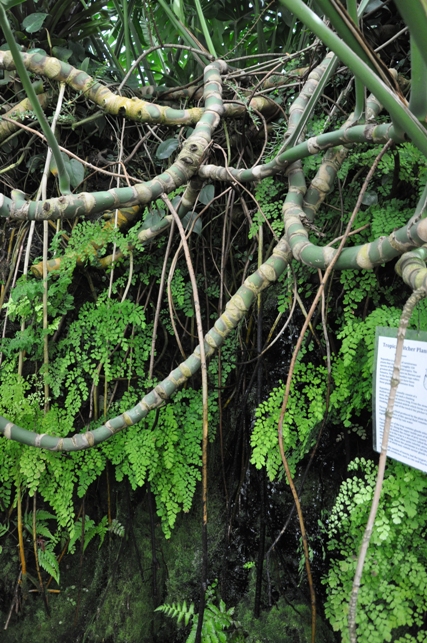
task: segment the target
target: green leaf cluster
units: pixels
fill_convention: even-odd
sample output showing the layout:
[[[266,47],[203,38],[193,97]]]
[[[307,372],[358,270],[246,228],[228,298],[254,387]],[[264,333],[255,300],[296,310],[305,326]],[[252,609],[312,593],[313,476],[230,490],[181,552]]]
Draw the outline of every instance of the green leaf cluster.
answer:
[[[161,518],[163,530],[168,538],[180,511],[188,512],[191,507],[196,485],[200,479],[202,426],[202,405],[201,392],[188,388],[177,392],[172,401],[158,410],[153,421],[152,417],[141,422],[137,426],[125,433],[118,434],[113,441],[104,442],[101,447],[102,451],[115,467],[117,481],[121,481],[126,475],[134,489],[149,482],[156,499],[157,513]],[[210,402],[211,422],[215,413],[215,404],[213,398]],[[121,401],[125,409],[129,399]]]
[[[300,360],[296,363],[294,379],[291,387],[287,410],[284,417],[282,430],[284,448],[286,452],[290,454],[289,462],[291,470],[295,471],[295,466],[302,458],[313,443],[316,428],[323,418],[325,410],[326,379],[326,370],[323,365],[317,366],[313,363]],[[273,390],[267,399],[259,405],[255,412],[255,421],[251,439],[252,453],[251,462],[259,469],[264,465],[270,480],[284,474],[278,446],[278,425],[285,388],[282,384]]]
[[[267,177],[257,184],[255,190],[255,197],[260,209],[256,213],[253,217],[248,236],[250,240],[257,235],[259,226],[265,223],[266,218],[272,229],[278,237],[282,236],[284,229],[282,210],[284,186],[275,178],[271,177]]]
[[[359,595],[356,621],[360,643],[381,643],[388,641],[415,643],[425,640],[424,617],[427,606],[427,544],[425,538],[427,523],[427,479],[424,473],[409,468],[401,463],[389,461],[387,467],[380,504],[364,568]],[[370,509],[376,477],[376,467],[374,463],[357,457],[349,466],[350,477],[342,483],[341,488],[327,524],[328,546],[332,559],[328,574],[323,581],[326,587],[327,597],[325,612],[335,631],[340,631],[343,643],[348,643],[348,604],[356,563],[354,554],[359,549]]]
[[[221,599],[215,604],[212,590],[208,590],[207,595],[207,600],[204,613],[201,635],[201,640],[205,643],[227,643],[243,641],[243,635],[239,635],[240,625],[233,620],[234,607],[227,609],[225,602]],[[187,604],[185,600],[181,603],[176,603],[161,605],[154,611],[159,611],[176,620],[178,624],[182,624],[185,626],[192,625],[185,643],[194,643],[198,624],[199,615],[195,613],[194,603]]]

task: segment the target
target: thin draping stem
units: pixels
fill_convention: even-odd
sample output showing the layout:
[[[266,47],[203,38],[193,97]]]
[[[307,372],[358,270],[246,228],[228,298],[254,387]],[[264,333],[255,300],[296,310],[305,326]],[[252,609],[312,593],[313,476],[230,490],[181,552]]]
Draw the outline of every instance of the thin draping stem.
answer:
[[[155,315],[153,325],[153,331],[150,355],[149,370],[148,378],[151,380],[153,376],[154,367],[155,347],[157,335],[157,330],[159,322],[165,282],[167,266],[174,233],[175,225],[173,221],[170,227],[169,236],[164,258],[160,280]]]
[[[278,426],[278,439],[280,452],[287,479],[291,489],[298,515],[304,551],[305,563],[310,591],[312,615],[312,643],[314,643],[315,638],[316,618],[316,599],[312,577],[309,556],[309,549],[303,516],[298,495],[292,476],[285,452],[283,441],[283,423],[289,397],[291,383],[296,362],[305,334],[313,314],[322,295],[329,276],[333,269],[335,264],[351,230],[354,221],[362,203],[363,196],[374,173],[381,159],[391,145],[391,140],[384,147],[375,160],[364,182],[355,207],[348,224],[343,238],[340,243],[337,253],[329,265],[324,274],[319,287],[315,298],[302,328],[294,351],[289,369],[281,411]]]
[[[183,225],[179,216],[172,204],[167,195],[161,195],[173,217],[180,235],[192,287],[193,298],[200,352],[200,365],[202,381],[202,395],[203,417],[202,442],[202,545],[203,559],[202,568],[201,599],[197,632],[200,639],[204,613],[204,598],[207,587],[208,544],[207,539],[207,533],[208,513],[207,509],[208,493],[208,392],[207,361],[204,340],[199,293],[187,239]]]

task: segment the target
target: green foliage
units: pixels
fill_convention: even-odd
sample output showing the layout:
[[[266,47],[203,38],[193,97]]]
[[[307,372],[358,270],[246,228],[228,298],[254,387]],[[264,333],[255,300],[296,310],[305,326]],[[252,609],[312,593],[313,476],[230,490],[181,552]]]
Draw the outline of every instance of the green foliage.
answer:
[[[427,170],[427,164],[424,156],[419,149],[409,142],[401,144],[393,152],[389,152],[385,154],[379,163],[375,176],[376,181],[375,192],[379,195],[388,196],[394,175],[397,174],[397,179],[411,183],[416,183],[418,187],[424,186]],[[339,178],[343,180],[348,176],[355,167],[365,166],[367,168],[371,167],[381,148],[375,146],[371,147],[360,145],[352,149],[338,173]]]
[[[68,549],[69,553],[74,553],[78,539],[83,542],[83,551],[85,551],[88,545],[95,536],[99,536],[100,540],[99,547],[101,547],[108,529],[108,519],[105,515],[97,526],[95,521],[89,518],[86,514],[83,521],[81,517],[75,522],[73,535],[70,538],[68,544]]]
[[[427,605],[427,546],[424,534],[427,526],[427,479],[425,475],[400,463],[389,461],[387,467],[380,504],[364,568],[357,609],[358,640],[362,643],[380,643],[393,640],[402,642],[415,643],[425,639],[423,620]],[[343,643],[349,641],[347,621],[349,597],[356,564],[355,554],[359,549],[370,509],[376,477],[376,467],[372,461],[356,458],[349,467],[350,477],[342,483],[341,488],[328,522],[328,548],[332,554],[332,562],[327,576],[324,581],[327,591],[326,614],[334,629],[341,632]]]
[[[169,538],[179,512],[190,510],[197,482],[200,478],[202,426],[202,411],[201,392],[189,388],[177,392],[172,402],[159,409],[155,417],[143,421],[126,433],[118,434],[114,440],[102,444],[101,450],[115,466],[117,480],[121,480],[127,475],[134,490],[148,481],[156,498],[157,512],[161,519],[164,533]],[[213,395],[210,403],[211,423],[216,412],[215,401]]]
[[[165,604],[158,607],[155,611],[159,611],[162,612],[169,617],[176,619],[178,624],[183,623],[186,627],[194,616],[194,605],[195,604],[191,603],[188,608],[185,599],[182,604],[178,603],[173,603],[169,605]]]
[[[105,467],[107,459],[115,465],[117,479],[121,481],[126,474],[134,489],[150,481],[165,534],[169,537],[179,511],[189,512],[197,482],[200,478],[202,423],[201,392],[187,389],[177,393],[173,402],[159,410],[157,419],[151,427],[152,419],[144,421],[126,433],[119,434],[113,441],[104,443],[100,448],[75,452],[66,455],[37,449],[29,449],[13,441],[0,440],[0,463],[2,474],[2,484],[0,488],[0,501],[7,507],[10,503],[13,490],[17,481],[32,494],[37,490],[54,511],[59,527],[67,527],[72,539],[71,546],[81,534],[81,526],[76,525],[74,519],[74,494],[83,497],[91,483],[99,477]],[[41,407],[41,398],[28,396],[29,383],[11,373],[0,386],[0,413],[13,417],[16,422],[46,433],[66,434],[73,430],[73,419],[66,411],[53,404],[45,415]],[[104,523],[95,527],[91,521],[85,524],[85,547],[97,533],[103,541],[107,527]],[[210,404],[212,423],[216,413],[216,403],[213,395]],[[125,396],[122,401],[123,407],[128,408],[129,397]],[[114,405],[114,413],[120,410]]]
[[[398,328],[401,311],[393,306],[379,306],[363,320],[353,315],[361,297],[366,296],[373,284],[371,277],[374,273],[355,273],[347,271],[340,277],[346,286],[344,298],[345,306],[345,321],[337,337],[342,343],[337,354],[332,356],[332,386],[329,409],[330,415],[329,421],[350,430],[356,425],[361,414],[370,405],[372,394],[372,380],[375,334],[377,326]],[[292,470],[313,444],[316,430],[324,417],[327,380],[327,371],[322,363],[316,365],[313,352],[302,351],[296,365],[283,425],[283,442]],[[266,400],[260,404],[255,413],[255,422],[251,438],[252,454],[251,462],[258,468],[265,466],[269,477],[273,479],[283,474],[277,435],[279,418],[284,394],[284,385],[273,389]],[[427,327],[425,308],[413,316],[412,326]]]
[[[331,406],[339,416],[339,423],[347,427],[352,425],[351,418],[361,413],[370,402],[372,395],[372,378],[375,335],[376,326],[398,327],[401,312],[396,308],[383,306],[376,309],[364,320],[349,316],[348,322],[344,325],[337,338],[342,341],[340,351],[334,360],[332,372],[334,384],[334,388],[331,394]]]
[[[131,377],[134,370],[139,376],[143,375],[144,364],[148,356],[150,346],[148,337],[143,332],[146,327],[144,309],[128,300],[121,302],[103,297],[99,297],[96,303],[87,303],[83,305],[75,322],[70,325],[67,336],[58,343],[56,360],[49,369],[53,394],[60,397],[62,391],[66,390],[65,407],[71,414],[76,413],[83,401],[88,400],[90,383],[98,384],[101,372],[108,382],[118,377]]]
[[[171,282],[171,292],[175,310],[183,311],[186,317],[194,317],[194,311],[191,280],[189,280],[188,273],[179,268],[176,268]]]
[[[311,611],[309,606],[302,603],[288,603],[282,598],[269,610],[264,610],[258,619],[253,618],[253,602],[246,599],[236,607],[237,616],[247,634],[244,640],[248,643],[311,643]],[[318,615],[316,625],[316,643],[333,643],[335,637]]]
[[[54,552],[47,548],[44,549],[39,549],[38,554],[38,560],[39,564],[49,575],[53,577],[58,585],[60,576],[58,560]]]
[[[381,236],[388,236],[394,230],[404,226],[413,214],[413,209],[406,207],[404,201],[397,199],[392,199],[380,205],[374,205],[369,209],[369,213],[371,220],[371,232],[372,240],[379,238]]]
[[[228,643],[241,641],[245,640],[239,634],[240,625],[233,620],[234,608],[227,609],[223,600],[219,599],[217,607],[214,601],[214,592],[212,587],[206,592],[206,601],[201,634],[201,640],[205,643]],[[186,640],[186,643],[194,643],[197,629],[199,615],[195,613],[194,603],[192,603],[187,607],[185,599],[182,603],[174,603],[170,605],[165,604],[157,608],[155,611],[159,611],[172,618],[176,619],[178,624],[182,624],[185,626],[192,624],[191,630]]]
[[[28,356],[37,359],[41,358],[44,334],[51,336],[57,330],[62,316],[72,309],[74,304],[73,297],[67,292],[71,281],[71,272],[68,268],[64,272],[61,280],[51,282],[47,307],[48,316],[50,320],[46,331],[42,328],[43,304],[43,282],[30,278],[25,275],[18,279],[15,288],[11,291],[10,298],[3,306],[7,311],[8,317],[13,321],[27,322],[25,330],[11,338],[2,339],[0,346],[3,353],[8,357],[14,355],[21,350],[26,352]]]
[[[38,548],[38,560],[40,567],[53,577],[55,581],[59,584],[60,572],[57,557],[54,551],[59,539],[59,532],[52,533],[49,527],[49,522],[56,521],[56,516],[47,511],[40,509],[36,511],[36,533]],[[33,513],[25,513],[23,521],[23,526],[27,533],[28,537],[32,539],[34,535],[33,530]]]
[[[266,218],[275,234],[279,237],[283,234],[284,226],[282,214],[282,210],[284,186],[275,178],[271,177],[267,177],[258,183],[255,190],[255,196],[260,208],[253,217],[252,224],[249,231],[249,240],[257,235],[259,226],[265,223]]]
[[[146,364],[151,346],[151,323],[166,239],[156,239],[144,254],[137,240],[139,223],[127,235],[98,221],[81,221],[74,226],[64,255],[68,221],[52,243],[52,256],[64,256],[60,270],[49,275],[48,330],[42,331],[43,283],[26,277],[19,280],[5,306],[8,326],[1,347],[4,359],[0,373],[0,411],[18,423],[40,433],[64,435],[96,426],[102,413],[109,417],[134,406],[148,388]],[[176,33],[186,45],[214,47],[219,55],[248,57],[234,62],[243,69],[231,75],[223,95],[228,101],[247,103],[249,97],[264,91],[261,67],[255,66],[247,76],[243,68],[261,60],[258,55],[279,49],[283,54],[305,46],[313,35],[302,27],[289,10],[266,3],[234,3],[230,0],[204,2],[202,15],[198,0],[150,3],[85,3],[84,11],[73,4],[64,12],[63,0],[43,0],[37,8],[44,13],[26,15],[27,6],[13,12],[17,38],[27,47],[40,45],[55,55],[95,74],[115,88],[132,61],[149,49],[125,88],[155,82],[170,85],[199,83],[201,54],[163,48],[156,50],[156,44],[176,41]],[[100,477],[108,462],[113,465],[118,482],[128,477],[133,490],[150,483],[165,534],[169,536],[180,511],[189,512],[200,475],[201,453],[201,398],[196,381],[151,416],[96,449],[70,454],[43,452],[3,440],[0,444],[0,509],[12,508],[17,488],[49,505],[53,513],[37,514],[37,533],[47,541],[39,559],[42,568],[58,577],[54,547],[69,537],[69,551],[86,548],[98,535],[101,544],[108,530],[122,537],[126,528],[116,519],[108,526],[105,516],[98,525],[87,515],[76,520],[76,503]],[[330,283],[328,328],[333,346],[329,419],[342,429],[364,433],[360,417],[370,405],[374,326],[397,326],[402,298],[380,271],[343,272]],[[58,132],[78,157],[94,162],[125,160],[131,176],[150,181],[161,167],[166,167],[190,129],[185,126],[177,133],[158,123],[154,128],[136,122],[119,132],[109,116],[75,127],[90,114],[84,95],[67,100],[68,88]],[[216,197],[203,221],[190,211],[182,223],[195,223],[190,241],[198,283],[211,310],[218,310],[220,253],[226,234],[229,253],[221,267],[221,291],[226,297],[254,265],[256,243],[247,243],[247,231],[237,219],[243,189],[232,183],[234,214],[222,229],[225,201],[216,185],[209,183],[199,193],[199,203],[207,205]],[[384,155],[364,200],[356,225],[371,224],[351,241],[365,242],[404,224],[412,213],[413,201],[427,175],[425,157],[409,142]],[[298,361],[283,430],[285,447],[293,470],[315,440],[317,428],[324,418],[328,375],[322,353],[322,329],[317,325],[318,345],[308,341]],[[228,164],[249,168],[260,153],[272,159],[283,145],[286,116],[265,121],[251,108],[242,122],[227,121],[227,130],[219,126],[209,153],[214,164],[224,164],[217,142],[227,149]],[[341,188],[328,196],[328,206],[317,218],[309,239],[322,244],[341,234],[364,176],[380,148],[354,145],[340,172]],[[146,584],[135,593],[135,579],[122,562],[116,595],[107,598],[104,611],[113,613],[137,593],[142,611],[112,623],[96,609],[96,622],[104,617],[102,635],[93,626],[93,640],[141,641],[143,634],[135,628],[147,618]],[[271,479],[283,471],[277,446],[277,427],[284,387],[279,384],[257,410],[252,440],[254,466],[266,466]],[[293,610],[279,601],[277,607],[261,617],[262,631],[254,626],[249,640],[307,640],[308,617],[305,605]],[[265,179],[253,188],[258,205],[248,236],[254,240],[262,224],[268,248],[271,228],[277,236],[283,235],[282,206],[285,189],[279,177]],[[28,148],[15,136],[3,150],[17,167],[7,172],[6,185],[34,195],[45,152],[36,141],[34,156],[25,158]],[[230,335],[217,358],[209,364],[210,387],[229,387],[230,400],[237,388],[230,381],[241,336]],[[206,614],[205,641],[230,640],[228,630],[233,627],[232,612],[209,596]],[[179,318],[193,318],[192,290],[184,262],[175,269],[170,286],[174,310]],[[175,343],[167,305],[160,314],[166,340],[154,369],[157,382],[176,364]],[[74,188],[85,180],[84,191],[108,189],[105,175],[86,173],[80,161],[63,156]],[[305,307],[318,286],[317,270],[298,265],[294,268],[299,293]],[[125,257],[114,265],[109,293],[102,289],[109,277],[99,272],[99,258],[110,253],[113,243]],[[345,80],[340,70],[323,97],[346,111],[348,97],[339,96]],[[281,313],[288,309],[293,286],[290,268],[273,299]],[[144,228],[157,224],[167,214],[164,202],[158,201],[147,208]],[[299,84],[291,80],[290,86],[267,94],[286,108],[294,98]],[[312,51],[305,61],[303,53],[292,61],[280,61],[275,71],[284,77],[295,66],[315,63]],[[15,74],[7,73],[0,82],[6,90],[5,105],[17,102]],[[383,542],[389,542],[394,525],[401,525],[408,515],[398,505],[389,525],[382,527]],[[307,138],[323,131],[326,117],[316,111],[307,124]],[[194,631],[198,619],[186,604],[169,605],[172,616],[188,615]],[[18,235],[1,237],[1,246],[14,256],[24,247],[15,242]],[[210,436],[215,435],[216,399],[210,394]],[[307,173],[316,170],[320,160],[313,155],[302,162]],[[46,332],[49,339],[49,368],[41,367]],[[17,376],[17,351],[25,352],[22,378]],[[261,134],[265,126],[265,145],[253,134],[254,124]],[[95,159],[85,153],[87,144],[101,153]],[[412,634],[398,631],[399,640],[412,642]],[[50,385],[50,400],[44,400],[44,378]],[[88,278],[91,294],[87,295],[79,280]],[[96,30],[109,19],[108,34]],[[131,252],[133,273],[131,277],[126,259]],[[185,352],[194,337],[184,336]],[[421,309],[418,324],[425,323],[425,309]],[[194,567],[195,554],[186,552]],[[25,331],[16,330],[25,319]],[[49,198],[56,194],[49,184]],[[241,381],[248,381],[242,369]]]
[[[392,306],[379,306],[363,320],[349,314],[347,320],[338,336],[342,342],[340,350],[333,363],[332,373],[334,382],[334,386],[330,400],[331,406],[336,412],[342,425],[348,427],[352,425],[352,417],[361,413],[370,403],[372,395],[372,380],[375,334],[376,326],[398,328],[401,313],[399,309]],[[411,327],[427,328],[426,308],[421,306],[419,311],[416,311],[411,321]]]
[[[326,375],[326,368],[321,365],[316,367],[314,363],[299,360],[296,365],[294,378],[291,387],[287,410],[283,422],[283,442],[285,451],[290,454],[289,463],[294,472],[295,467],[311,446],[317,425],[322,421],[325,409]],[[251,438],[251,445],[253,450],[251,461],[258,469],[265,465],[268,477],[272,480],[283,473],[282,464],[278,447],[278,425],[284,393],[284,385],[273,389],[266,401],[262,402],[255,411],[255,422]]]
[[[214,355],[208,364],[208,373],[211,379],[212,386],[217,387],[219,382],[218,379],[218,373],[220,368],[221,376],[220,386],[224,387],[230,374],[235,370],[236,366],[238,343],[238,334],[230,334],[225,340],[220,350],[218,355]]]

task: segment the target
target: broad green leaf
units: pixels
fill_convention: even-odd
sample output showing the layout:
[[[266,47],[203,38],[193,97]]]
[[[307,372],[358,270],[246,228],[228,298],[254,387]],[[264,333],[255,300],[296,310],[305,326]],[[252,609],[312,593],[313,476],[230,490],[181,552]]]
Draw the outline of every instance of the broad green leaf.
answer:
[[[44,49],[37,47],[29,49],[27,51],[28,54],[38,53],[43,55],[47,55],[47,53]]]
[[[1,4],[7,9],[9,9],[20,4],[21,4],[27,0],[0,0]]]
[[[197,234],[200,235],[202,231],[203,225],[201,219],[196,212],[191,211],[186,214],[183,218],[182,223],[184,227],[190,229]]]
[[[79,65],[79,69],[84,72],[88,73],[88,70],[90,61],[89,57],[86,57]]]
[[[182,23],[185,24],[185,18],[183,2],[182,0],[173,0],[173,4],[172,7],[175,14]]]
[[[22,28],[29,33],[35,33],[41,29],[45,20],[49,14],[47,13],[33,13],[25,17],[22,23]]]
[[[64,164],[69,175],[70,179],[71,186],[75,188],[84,180],[84,176],[85,172],[84,167],[81,162],[75,159],[69,159],[68,157],[64,158]]]
[[[148,229],[152,227],[158,223],[162,220],[164,215],[156,209],[153,209],[148,215],[145,219],[142,226],[142,229]]]
[[[72,50],[65,47],[58,46],[54,46],[56,47],[53,47],[52,52],[53,56],[64,62],[68,62],[73,53]]]
[[[215,193],[215,189],[213,185],[212,184],[208,184],[201,190],[199,196],[199,200],[202,204],[207,205],[213,200]]]
[[[166,159],[170,157],[177,148],[179,144],[178,139],[174,138],[170,138],[162,142],[158,147],[156,153],[156,157],[159,159]]]
[[[62,156],[65,168],[69,176],[71,185],[72,187],[76,187],[83,181],[84,177],[84,167],[78,160],[74,159],[70,159],[66,154],[62,152]],[[49,168],[51,173],[56,177],[58,173],[56,162],[52,155]]]

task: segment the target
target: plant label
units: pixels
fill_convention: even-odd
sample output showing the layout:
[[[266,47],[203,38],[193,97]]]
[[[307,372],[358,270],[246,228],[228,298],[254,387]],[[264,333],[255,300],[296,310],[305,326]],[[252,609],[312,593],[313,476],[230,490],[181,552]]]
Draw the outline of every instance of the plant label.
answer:
[[[392,417],[387,456],[420,470],[427,472],[427,332],[406,330],[400,369],[400,382],[397,390]],[[397,340],[397,329],[377,327],[376,332],[373,385],[373,436],[374,450],[380,452],[381,448],[385,416],[390,391]]]

